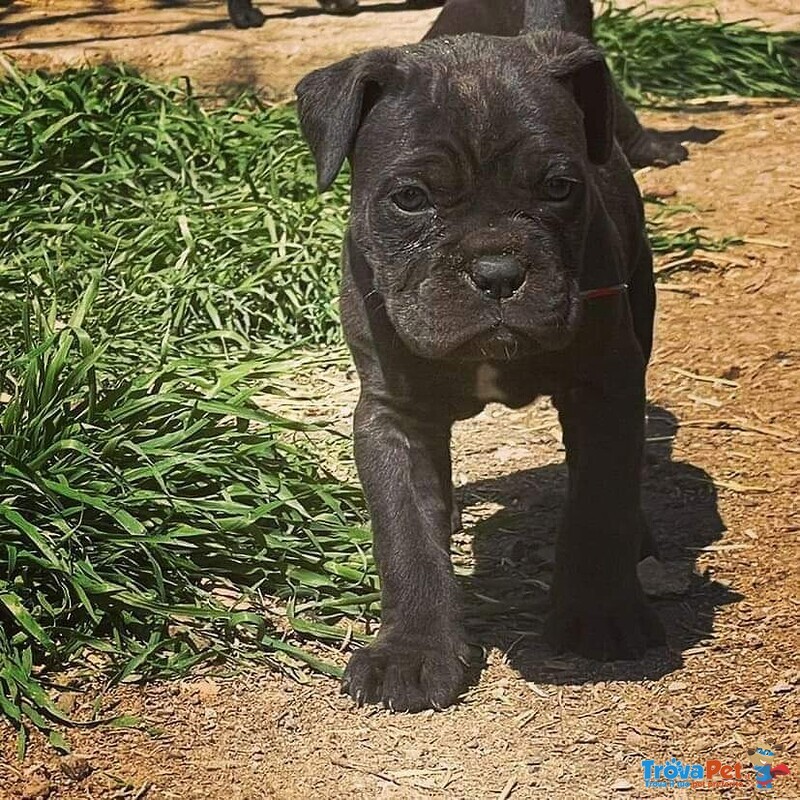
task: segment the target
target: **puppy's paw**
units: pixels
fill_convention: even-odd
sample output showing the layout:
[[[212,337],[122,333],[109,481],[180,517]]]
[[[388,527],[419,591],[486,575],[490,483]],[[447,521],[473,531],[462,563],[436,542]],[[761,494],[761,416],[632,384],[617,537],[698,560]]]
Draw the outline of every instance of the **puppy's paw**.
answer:
[[[650,166],[668,166],[678,164],[687,159],[689,155],[688,150],[680,142],[675,140],[670,134],[660,132],[650,129],[644,129],[634,142],[629,145],[625,153],[630,165],[635,168]]]
[[[546,637],[557,652],[570,651],[588,658],[602,661],[619,660],[634,660],[643,656],[647,648],[665,644],[664,629],[656,613],[648,603],[638,586],[636,591],[623,595],[617,593],[614,597],[602,596],[588,596],[579,592],[572,596],[562,593],[554,597],[554,605],[547,622]]]
[[[348,694],[360,705],[378,703],[392,710],[417,712],[429,708],[442,709],[454,703],[463,686],[468,653],[467,647],[459,637],[446,635],[439,637],[407,638],[388,636],[354,653],[348,663],[342,683],[342,693]]]

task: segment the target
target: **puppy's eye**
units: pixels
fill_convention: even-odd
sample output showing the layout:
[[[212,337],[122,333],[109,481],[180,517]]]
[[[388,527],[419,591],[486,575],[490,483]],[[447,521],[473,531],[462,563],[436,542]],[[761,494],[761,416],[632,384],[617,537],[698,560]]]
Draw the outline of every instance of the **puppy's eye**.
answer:
[[[557,176],[553,176],[545,180],[544,185],[544,189],[547,199],[555,201],[564,201],[570,197],[576,182],[567,178]]]
[[[402,188],[394,192],[391,196],[393,203],[402,210],[409,213],[418,213],[426,210],[431,207],[431,203],[426,192],[421,187],[410,185]]]

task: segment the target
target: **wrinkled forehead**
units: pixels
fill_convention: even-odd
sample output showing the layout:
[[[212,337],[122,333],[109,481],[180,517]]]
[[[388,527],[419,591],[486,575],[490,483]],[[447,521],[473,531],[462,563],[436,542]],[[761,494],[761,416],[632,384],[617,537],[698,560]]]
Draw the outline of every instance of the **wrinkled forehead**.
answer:
[[[421,66],[406,76],[405,82],[389,89],[365,120],[363,136],[370,143],[362,150],[375,152],[387,167],[412,157],[437,155],[453,163],[453,168],[477,167],[520,156],[544,159],[558,157],[580,160],[587,155],[581,113],[571,94],[569,86],[516,64],[473,63],[435,64]]]

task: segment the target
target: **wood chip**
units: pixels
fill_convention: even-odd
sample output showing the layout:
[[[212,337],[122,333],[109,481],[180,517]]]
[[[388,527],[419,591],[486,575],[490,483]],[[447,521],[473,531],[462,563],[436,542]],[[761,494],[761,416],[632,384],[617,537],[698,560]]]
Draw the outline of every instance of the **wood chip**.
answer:
[[[20,796],[22,800],[45,800],[51,795],[52,787],[50,783],[46,778],[31,778],[22,788]]]
[[[512,776],[513,777],[509,778],[499,796],[499,800],[507,800],[511,795],[513,791],[517,784],[517,778]]]
[[[633,790],[634,786],[628,781],[622,778],[620,778],[613,783],[610,787],[612,791],[629,791]]]
[[[701,547],[688,547],[685,549],[701,552],[721,552],[746,549],[750,549],[753,545],[746,543],[731,543],[729,544],[712,544]]]
[[[402,785],[395,778],[387,773],[375,770],[362,766],[350,763],[340,759],[332,758],[329,763],[339,767],[371,775],[380,779],[397,785]]]
[[[718,105],[722,104],[732,106],[781,106],[791,104],[791,100],[783,98],[753,97],[747,97],[734,94],[727,94],[723,95],[709,96],[693,98],[682,101],[683,105],[690,106]]]
[[[695,373],[676,367],[671,367],[670,370],[675,373],[698,381],[715,383],[735,388],[736,388],[740,385],[735,381],[720,377]]]
[[[720,401],[715,398],[701,396],[693,394],[689,394],[688,397],[691,400],[696,403],[706,405],[716,408],[721,408],[724,404]]]
[[[655,285],[657,290],[667,291],[685,294],[695,297],[700,296],[700,291],[694,286],[686,284],[680,284],[661,282],[657,282]]]
[[[789,243],[781,241],[761,238],[743,237],[741,241],[745,243],[765,246],[782,249],[785,249],[790,247]]]
[[[531,691],[539,697],[546,699],[550,696],[547,692],[535,684],[534,682],[529,681],[525,683]]]
[[[698,418],[696,419],[683,420],[679,422],[680,427],[698,427],[713,430],[722,430],[728,432],[735,431],[756,433],[784,440],[796,440],[800,434],[790,430],[773,426],[756,425],[738,418]]]

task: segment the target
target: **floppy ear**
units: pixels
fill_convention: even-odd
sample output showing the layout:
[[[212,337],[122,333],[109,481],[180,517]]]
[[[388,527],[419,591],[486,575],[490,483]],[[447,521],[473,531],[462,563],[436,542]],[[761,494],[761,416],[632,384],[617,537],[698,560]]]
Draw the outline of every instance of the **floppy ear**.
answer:
[[[603,164],[611,157],[614,141],[614,88],[613,81],[601,51],[588,41],[573,35],[563,36],[563,42],[569,45],[569,49],[561,49],[552,61],[552,73],[556,78],[569,82],[572,88],[575,100],[582,112],[589,159],[596,164]]]
[[[318,189],[323,192],[332,184],[347,157],[351,154],[358,129],[393,74],[396,63],[396,54],[388,48],[370,51],[344,60],[327,67],[313,71],[297,83],[298,112],[301,129],[315,159]]]

